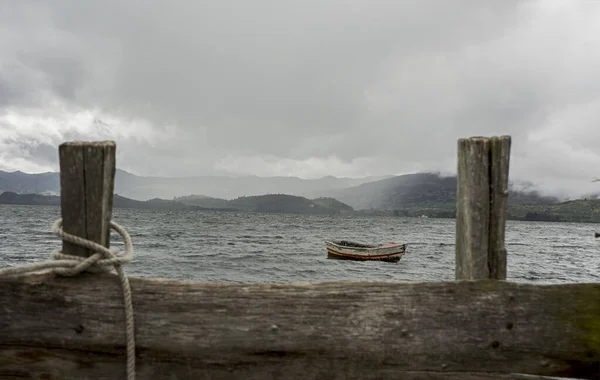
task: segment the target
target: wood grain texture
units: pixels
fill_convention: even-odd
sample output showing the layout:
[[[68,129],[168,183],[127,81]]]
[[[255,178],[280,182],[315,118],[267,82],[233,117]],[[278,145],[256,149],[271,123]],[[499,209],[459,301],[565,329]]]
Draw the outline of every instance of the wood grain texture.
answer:
[[[505,280],[507,275],[507,253],[505,245],[505,229],[508,211],[508,197],[509,171],[511,140],[511,136],[502,136],[490,138],[490,194],[489,247],[488,256],[489,274],[489,278],[494,279]]]
[[[202,369],[192,367],[186,368],[184,363],[161,360],[155,361],[150,365],[146,362],[142,363],[142,370],[137,373],[137,379],[154,379],[225,380],[316,379],[341,380],[350,379],[378,380],[383,379],[420,380],[556,380],[556,377],[516,374],[475,372],[425,371],[399,371],[383,366],[346,363],[344,369],[334,365],[329,368],[313,368],[311,360],[294,359],[294,364],[284,361],[259,364],[249,363],[226,365],[207,365]],[[17,348],[0,348],[0,379],[34,379],[47,380],[64,379],[99,380],[118,379],[123,366],[123,359],[117,356],[94,353],[85,355],[80,352],[69,350],[25,347]]]
[[[87,232],[87,238],[108,247],[110,240],[110,222],[112,218],[112,205],[114,185],[114,179],[116,167],[116,147],[114,142],[108,142],[87,143],[85,147],[86,214]]]
[[[513,373],[591,378],[600,375],[600,284],[541,285],[521,284],[499,281],[464,281],[444,283],[349,283],[270,285],[239,285],[193,284],[174,281],[131,278],[135,314],[138,379],[420,379],[463,378],[468,379],[513,378]],[[44,274],[0,280],[0,378],[9,378],[8,373],[20,371],[23,378],[50,379],[122,379],[125,375],[125,338],[122,293],[117,277],[109,274],[85,275],[79,278],[62,278]]]
[[[60,175],[61,193],[61,211],[63,222],[63,230],[70,234],[83,237],[87,236],[86,227],[85,181],[84,162],[84,148],[82,144],[70,143],[64,143],[59,146]],[[68,242],[63,242],[63,252],[79,256],[88,256],[87,250]]]
[[[67,232],[96,242],[108,247],[110,235],[110,221],[112,217],[112,208],[114,181],[116,166],[115,158],[116,146],[113,141],[102,141],[100,142],[72,142],[61,144],[59,148],[59,153],[61,173],[61,209],[63,220],[63,229]],[[62,247],[65,252],[81,256],[89,256],[88,250],[64,242]]]
[[[490,204],[490,188],[489,139],[482,137],[471,138],[458,140],[457,182],[456,241],[456,280],[490,279],[488,259]]]

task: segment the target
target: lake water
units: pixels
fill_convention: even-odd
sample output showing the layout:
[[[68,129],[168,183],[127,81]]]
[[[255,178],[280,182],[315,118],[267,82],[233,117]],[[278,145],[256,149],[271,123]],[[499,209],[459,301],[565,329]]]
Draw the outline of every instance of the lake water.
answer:
[[[322,282],[327,281],[437,281],[454,279],[454,259],[455,221],[450,219],[375,217],[344,217],[268,214],[205,212],[167,212],[121,209],[114,209],[114,220],[125,227],[131,235],[134,243],[134,262],[125,268],[129,275],[158,277],[202,282],[256,283]],[[594,239],[594,231],[600,231],[600,225],[509,221],[507,225],[508,280],[520,282],[551,283],[600,282],[600,239]],[[51,231],[51,224],[61,215],[58,207],[0,205],[0,266],[13,265],[47,259],[51,251],[61,246],[60,240]],[[408,242],[406,255],[397,263],[328,260],[323,242],[327,238],[345,238],[368,242]],[[117,235],[113,235],[112,246],[122,246]]]

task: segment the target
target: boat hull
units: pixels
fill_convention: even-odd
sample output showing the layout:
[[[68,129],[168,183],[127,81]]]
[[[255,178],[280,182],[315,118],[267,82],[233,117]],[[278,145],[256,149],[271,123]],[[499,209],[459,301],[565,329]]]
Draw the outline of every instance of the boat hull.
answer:
[[[333,259],[347,260],[364,261],[375,261],[398,262],[404,254],[406,249],[406,244],[389,244],[377,246],[360,244],[361,243],[348,242],[340,241],[342,242],[327,241],[325,242],[328,254],[328,258]]]

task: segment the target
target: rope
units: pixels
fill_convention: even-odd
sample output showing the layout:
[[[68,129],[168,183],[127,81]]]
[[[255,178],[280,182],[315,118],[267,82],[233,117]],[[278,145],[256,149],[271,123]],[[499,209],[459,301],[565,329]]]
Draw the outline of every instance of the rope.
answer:
[[[118,250],[114,248],[109,249],[97,243],[64,232],[62,228],[62,219],[58,219],[52,226],[52,231],[63,240],[88,249],[96,253],[88,257],[82,257],[65,254],[60,250],[56,250],[51,254],[52,260],[5,268],[0,268],[0,277],[35,272],[50,269],[56,274],[64,276],[74,276],[85,271],[94,272],[108,272],[114,267],[120,279],[124,297],[126,326],[127,380],[135,380],[135,351],[134,318],[130,285],[122,266],[132,261],[133,255],[133,246],[130,235],[124,228],[115,222],[110,222],[111,229],[117,232],[124,239],[125,249],[123,256],[117,256]]]

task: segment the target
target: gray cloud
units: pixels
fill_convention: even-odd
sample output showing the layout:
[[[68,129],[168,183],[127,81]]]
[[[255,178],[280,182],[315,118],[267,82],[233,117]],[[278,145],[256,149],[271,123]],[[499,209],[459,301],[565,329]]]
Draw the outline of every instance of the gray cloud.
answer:
[[[595,74],[600,62],[600,7],[592,2],[511,1],[385,1],[381,0],[235,1],[89,1],[17,2],[0,0],[0,112],[0,126],[19,138],[55,145],[66,137],[84,136],[115,138],[119,144],[121,165],[141,174],[198,174],[221,170],[248,173],[298,174],[306,176],[383,174],[419,170],[454,170],[456,138],[474,135],[509,134],[514,136],[512,174],[557,191],[580,188],[598,173],[592,172],[600,163],[599,101],[600,83]],[[31,128],[19,132],[19,120],[36,110],[38,127],[53,132],[39,134]],[[54,164],[45,154],[29,153],[28,160],[41,166]],[[95,116],[80,118],[77,128],[65,122],[89,111]],[[93,122],[97,117],[107,122],[109,127]],[[0,145],[9,146],[9,140],[0,138]]]

